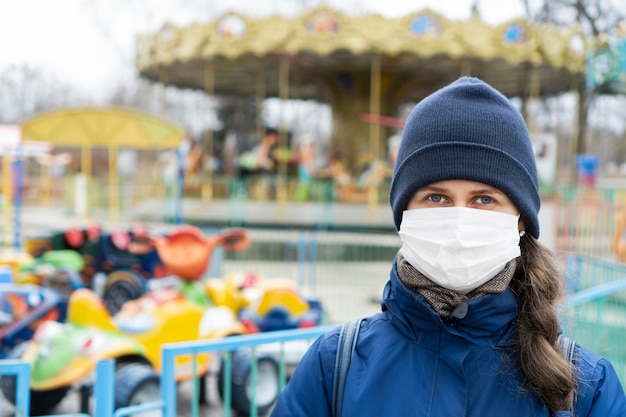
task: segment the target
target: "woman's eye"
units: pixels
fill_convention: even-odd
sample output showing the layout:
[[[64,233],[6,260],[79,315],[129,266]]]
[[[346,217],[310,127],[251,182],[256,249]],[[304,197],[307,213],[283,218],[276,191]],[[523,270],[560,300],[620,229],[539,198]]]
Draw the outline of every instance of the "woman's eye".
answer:
[[[482,196],[478,198],[478,202],[481,204],[489,204],[493,202],[493,199],[490,197],[486,196]]]
[[[431,202],[438,203],[442,201],[443,201],[443,197],[440,195],[430,195],[428,198]]]

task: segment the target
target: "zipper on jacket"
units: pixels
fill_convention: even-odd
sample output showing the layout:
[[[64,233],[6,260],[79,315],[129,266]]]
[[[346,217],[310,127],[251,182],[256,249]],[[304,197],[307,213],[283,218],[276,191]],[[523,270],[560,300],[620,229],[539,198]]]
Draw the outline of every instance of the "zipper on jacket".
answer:
[[[464,301],[457,305],[454,309],[450,316],[449,325],[457,330],[461,319],[465,318],[468,313],[468,302]]]

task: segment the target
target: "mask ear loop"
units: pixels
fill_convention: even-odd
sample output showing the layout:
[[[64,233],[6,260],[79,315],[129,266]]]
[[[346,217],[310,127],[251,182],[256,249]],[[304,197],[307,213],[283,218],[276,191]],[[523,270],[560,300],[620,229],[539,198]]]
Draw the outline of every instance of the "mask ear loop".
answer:
[[[521,230],[520,232],[519,230],[519,237],[522,238],[525,234],[526,233],[525,230]],[[520,213],[517,215],[518,219],[519,220],[521,216],[521,213]]]

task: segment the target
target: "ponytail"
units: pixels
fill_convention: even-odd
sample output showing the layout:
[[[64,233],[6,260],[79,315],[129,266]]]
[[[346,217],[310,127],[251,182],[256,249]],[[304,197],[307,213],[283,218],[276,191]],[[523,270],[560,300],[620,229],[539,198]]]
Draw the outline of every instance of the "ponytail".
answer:
[[[560,270],[551,252],[533,237],[527,234],[520,240],[521,254],[516,273],[511,285],[517,295],[519,303],[518,345],[519,361],[526,383],[526,387],[536,394],[553,412],[571,410],[573,406],[573,399],[577,384],[577,377],[570,364],[564,357],[563,353],[557,343],[559,324],[554,306],[561,293],[562,284]]]

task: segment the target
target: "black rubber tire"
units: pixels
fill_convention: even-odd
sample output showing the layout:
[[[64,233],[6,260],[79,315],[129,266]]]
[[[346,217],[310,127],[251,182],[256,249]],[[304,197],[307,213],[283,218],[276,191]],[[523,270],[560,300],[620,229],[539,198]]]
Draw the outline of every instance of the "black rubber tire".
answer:
[[[105,285],[103,299],[105,305],[108,311],[112,316],[119,312],[125,302],[139,298],[143,294],[142,279],[138,277],[133,273],[129,271],[116,271],[108,276]]]
[[[43,415],[49,415],[55,406],[58,405],[68,392],[71,387],[67,386],[45,391],[40,391],[30,390],[30,415],[34,416]],[[0,388],[6,400],[15,405],[16,389],[16,376],[11,376],[4,376],[0,377]],[[9,353],[6,359],[21,359],[25,351],[28,346],[28,342],[24,342],[14,347]]]
[[[251,362],[251,351],[248,349],[242,349],[232,353],[231,403],[232,409],[236,411],[238,415],[246,416],[250,415],[251,409],[251,389],[250,384]],[[257,400],[257,411],[259,415],[263,415],[269,412],[278,398],[279,392],[279,381],[278,362],[274,357],[263,354],[257,354],[258,369]],[[218,390],[221,398],[224,399],[224,377],[223,366],[220,370],[218,378]]]
[[[200,404],[208,404],[209,402],[208,391],[208,374],[198,376],[199,380],[199,384],[198,388],[199,392],[199,400]]]
[[[158,376],[151,366],[143,363],[130,363],[118,369],[115,375],[115,409],[160,400],[159,384],[160,380]]]

